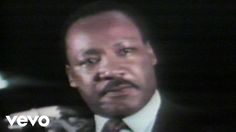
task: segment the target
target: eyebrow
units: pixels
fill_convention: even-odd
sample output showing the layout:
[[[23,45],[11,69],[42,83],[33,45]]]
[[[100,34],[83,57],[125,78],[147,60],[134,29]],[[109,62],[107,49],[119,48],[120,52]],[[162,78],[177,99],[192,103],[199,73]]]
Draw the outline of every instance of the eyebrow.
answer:
[[[114,44],[114,47],[123,47],[123,43],[128,41],[129,42],[134,42],[137,40],[135,38],[131,37],[124,37],[126,38],[122,38],[121,40]]]
[[[82,56],[92,55],[96,55],[99,54],[98,50],[93,48],[91,49],[86,50],[81,53]]]
[[[134,37],[124,37],[120,40],[125,40],[136,41],[136,38]]]

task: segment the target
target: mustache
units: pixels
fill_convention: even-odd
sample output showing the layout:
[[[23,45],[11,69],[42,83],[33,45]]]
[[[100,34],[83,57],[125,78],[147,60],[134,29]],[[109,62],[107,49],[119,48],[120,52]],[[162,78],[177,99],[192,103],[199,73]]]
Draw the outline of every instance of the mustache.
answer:
[[[124,84],[130,85],[131,86],[135,88],[139,88],[138,85],[137,85],[130,81],[122,79],[114,79],[110,81],[105,85],[103,90],[101,91],[100,96],[102,96],[106,94],[106,93],[110,91],[117,86]]]

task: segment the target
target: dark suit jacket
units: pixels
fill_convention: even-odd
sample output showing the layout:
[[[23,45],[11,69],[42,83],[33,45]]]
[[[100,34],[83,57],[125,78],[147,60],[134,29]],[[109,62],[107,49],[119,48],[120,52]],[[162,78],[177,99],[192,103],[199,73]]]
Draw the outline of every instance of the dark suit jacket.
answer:
[[[234,132],[236,131],[235,126],[229,125],[222,125],[225,123],[221,123],[218,121],[211,120],[211,118],[208,118],[208,114],[205,110],[201,109],[191,108],[174,103],[165,99],[162,99],[162,103],[157,116],[156,119],[152,132]],[[94,132],[95,130],[94,120],[91,120],[87,125],[87,126],[86,130],[80,132]]]
[[[204,123],[202,120],[202,113],[201,111],[193,110],[171,102],[166,100],[167,99],[162,99],[162,104],[159,110],[153,130],[153,132],[203,132],[205,128],[204,127]]]
[[[155,132],[214,132],[219,129],[217,129],[211,126],[210,125],[208,121],[206,121],[204,117],[205,115],[204,111],[188,108],[176,104],[166,100],[167,99],[162,99],[162,103],[160,108],[152,131]],[[95,123],[92,117],[91,119],[87,120],[87,122],[82,125],[80,125],[80,130],[79,128],[78,132],[95,132]],[[226,132],[224,131],[217,131],[220,132]]]
[[[232,120],[232,117],[228,117],[227,119],[222,118],[218,115],[208,110],[201,108],[195,108],[187,106],[180,105],[167,100],[168,99],[162,99],[162,104],[156,119],[155,125],[153,129],[153,132],[236,132],[236,120]]]
[[[157,115],[156,119],[152,132],[209,132],[205,129],[208,129],[206,124],[204,124],[203,117],[203,113],[202,113],[198,111],[191,110],[187,108],[180,106],[165,100],[162,100],[162,104]],[[89,123],[91,124],[86,126],[89,127],[91,128],[86,130],[95,131],[93,127],[92,129],[91,126],[94,127],[94,121],[92,120],[93,121]]]

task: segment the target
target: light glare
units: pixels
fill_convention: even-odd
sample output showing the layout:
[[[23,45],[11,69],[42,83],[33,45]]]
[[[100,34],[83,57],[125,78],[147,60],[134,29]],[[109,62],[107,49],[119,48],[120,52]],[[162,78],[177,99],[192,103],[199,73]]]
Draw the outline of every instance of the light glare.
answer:
[[[2,76],[0,74],[0,89],[2,89],[7,88],[9,84],[7,80],[4,80]]]

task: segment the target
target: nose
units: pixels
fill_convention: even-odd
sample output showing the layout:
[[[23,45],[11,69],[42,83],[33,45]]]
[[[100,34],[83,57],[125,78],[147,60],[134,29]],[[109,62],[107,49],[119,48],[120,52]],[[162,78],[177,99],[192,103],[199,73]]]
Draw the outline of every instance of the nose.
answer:
[[[106,79],[121,78],[125,75],[125,72],[122,61],[120,61],[116,59],[113,58],[113,59],[106,60],[104,63],[104,64],[101,65],[98,70],[98,75],[99,79]]]

